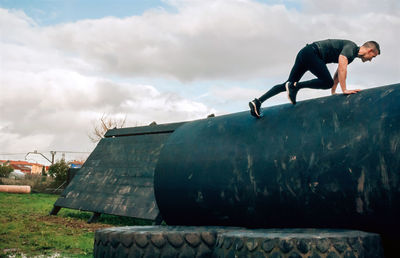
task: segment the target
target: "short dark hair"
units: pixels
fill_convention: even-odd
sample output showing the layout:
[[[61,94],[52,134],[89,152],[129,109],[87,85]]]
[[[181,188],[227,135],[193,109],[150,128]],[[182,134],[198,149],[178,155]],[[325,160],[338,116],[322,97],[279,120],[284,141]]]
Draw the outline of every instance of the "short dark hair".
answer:
[[[374,52],[375,50],[378,54],[379,56],[380,52],[380,48],[379,44],[375,41],[368,41],[364,43],[363,46],[365,47],[374,49]]]

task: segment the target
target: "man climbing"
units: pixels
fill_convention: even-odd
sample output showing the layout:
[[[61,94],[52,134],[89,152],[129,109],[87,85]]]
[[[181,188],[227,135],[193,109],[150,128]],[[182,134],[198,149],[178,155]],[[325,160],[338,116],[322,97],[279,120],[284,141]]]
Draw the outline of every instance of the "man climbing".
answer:
[[[261,118],[260,109],[262,103],[271,97],[281,92],[286,91],[290,101],[294,106],[296,103],[296,96],[299,90],[303,88],[323,89],[327,89],[331,88],[331,93],[335,94],[338,83],[340,83],[343,94],[351,94],[359,92],[361,89],[349,90],[346,87],[347,65],[351,63],[356,57],[361,58],[362,62],[370,61],[375,57],[380,54],[380,48],[378,43],[374,41],[369,41],[365,43],[360,47],[350,40],[332,39],[328,39],[308,44],[302,49],[298,53],[293,67],[290,73],[288,80],[284,83],[276,85],[258,99],[256,98],[249,103],[251,115],[257,118]],[[318,78],[313,80],[298,82],[306,71],[313,73]],[[338,63],[338,67],[334,75],[333,80],[326,65],[329,63]]]

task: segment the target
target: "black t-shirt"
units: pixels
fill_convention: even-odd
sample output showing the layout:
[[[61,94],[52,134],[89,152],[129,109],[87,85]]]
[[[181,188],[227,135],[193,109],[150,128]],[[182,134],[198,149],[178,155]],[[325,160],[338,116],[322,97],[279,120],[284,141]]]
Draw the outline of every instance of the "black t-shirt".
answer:
[[[338,63],[339,54],[340,55],[346,56],[349,64],[354,60],[354,58],[358,56],[359,47],[353,42],[349,40],[333,39],[326,39],[328,40],[317,41],[313,43],[318,47],[322,59],[327,63]]]

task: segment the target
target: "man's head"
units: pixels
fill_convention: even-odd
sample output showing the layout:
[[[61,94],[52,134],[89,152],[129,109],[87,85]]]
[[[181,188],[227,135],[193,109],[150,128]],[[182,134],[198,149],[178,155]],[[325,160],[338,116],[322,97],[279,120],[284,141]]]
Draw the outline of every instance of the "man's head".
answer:
[[[360,47],[359,56],[362,60],[363,62],[370,61],[375,57],[380,54],[380,47],[378,43],[374,41],[370,41],[366,42]]]

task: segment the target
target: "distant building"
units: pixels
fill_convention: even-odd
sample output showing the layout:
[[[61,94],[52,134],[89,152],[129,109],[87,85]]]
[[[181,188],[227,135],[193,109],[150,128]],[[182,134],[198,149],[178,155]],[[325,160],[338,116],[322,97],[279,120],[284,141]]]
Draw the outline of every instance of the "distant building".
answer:
[[[49,167],[41,164],[36,163],[32,163],[25,161],[2,160],[1,160],[0,159],[0,164],[3,165],[10,165],[15,170],[20,171],[26,174],[41,174],[44,168],[46,173],[48,171]]]
[[[70,168],[81,168],[84,163],[84,161],[81,161],[76,160],[68,162]]]

